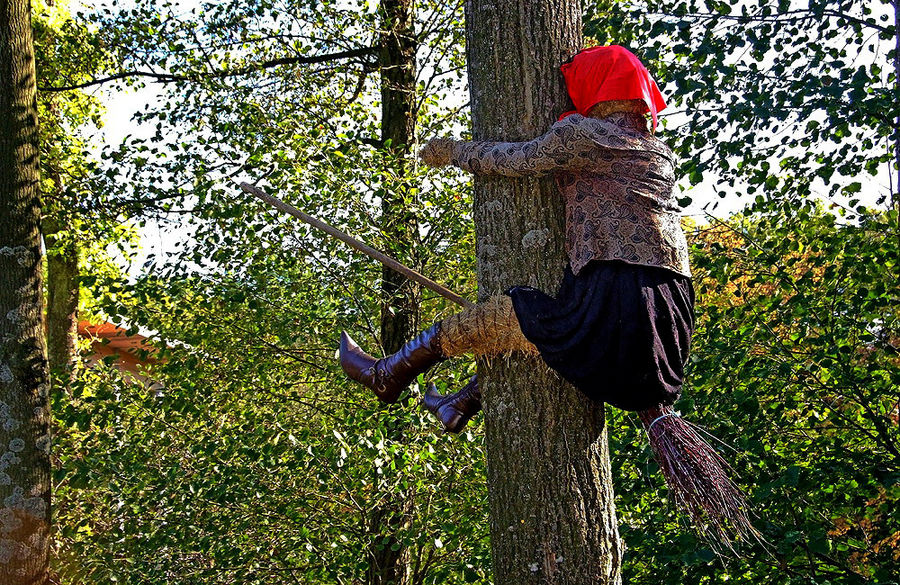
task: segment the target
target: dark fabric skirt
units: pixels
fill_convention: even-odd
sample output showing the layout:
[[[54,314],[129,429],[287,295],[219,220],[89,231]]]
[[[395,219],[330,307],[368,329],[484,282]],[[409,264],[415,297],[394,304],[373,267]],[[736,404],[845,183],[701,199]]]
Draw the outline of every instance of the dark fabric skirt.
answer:
[[[592,261],[576,277],[567,265],[560,291],[556,298],[530,287],[514,287],[506,292],[512,299],[516,314],[525,337],[536,345],[547,364],[593,400],[606,402],[622,409],[636,411],[674,403],[680,394],[694,326],[694,292],[690,278],[666,269],[611,261]]]

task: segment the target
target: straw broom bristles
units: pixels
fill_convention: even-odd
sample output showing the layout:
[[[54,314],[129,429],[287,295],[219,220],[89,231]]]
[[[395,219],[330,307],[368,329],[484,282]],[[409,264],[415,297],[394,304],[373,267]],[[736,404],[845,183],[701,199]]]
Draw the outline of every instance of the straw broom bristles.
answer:
[[[698,432],[696,428],[683,419],[670,407],[660,407],[637,413],[648,433],[649,442],[678,510],[686,514],[695,528],[710,544],[716,551],[723,547],[734,552],[733,543],[737,541],[763,541],[761,534],[753,526],[749,517],[749,507],[744,494],[728,475],[733,471],[727,463]]]

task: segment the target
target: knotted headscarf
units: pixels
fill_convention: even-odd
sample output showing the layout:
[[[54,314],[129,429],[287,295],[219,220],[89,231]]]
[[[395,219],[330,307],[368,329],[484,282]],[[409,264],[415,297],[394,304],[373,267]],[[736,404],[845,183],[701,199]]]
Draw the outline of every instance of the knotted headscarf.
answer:
[[[566,112],[560,119],[575,113],[586,115],[598,103],[603,101],[640,99],[644,101],[651,115],[654,132],[657,125],[657,113],[667,107],[656,83],[645,67],[635,55],[621,46],[612,45],[588,48],[577,53],[572,59],[561,66],[561,70],[566,81],[568,92],[577,110]]]

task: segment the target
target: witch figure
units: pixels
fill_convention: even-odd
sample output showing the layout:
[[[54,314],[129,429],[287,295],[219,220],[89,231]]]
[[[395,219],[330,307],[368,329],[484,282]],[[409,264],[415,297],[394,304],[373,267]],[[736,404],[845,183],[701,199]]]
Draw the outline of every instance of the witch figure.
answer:
[[[674,155],[656,135],[657,113],[667,107],[656,84],[638,57],[619,45],[584,49],[560,67],[576,111],[566,113],[543,135],[526,142],[430,140],[419,154],[424,163],[434,167],[453,165],[475,174],[515,177],[553,175],[566,202],[566,245],[568,264],[556,297],[522,285],[437,322],[390,356],[378,359],[367,354],[345,333],[341,333],[340,362],[348,376],[370,388],[381,401],[392,404],[415,377],[440,361],[463,354],[492,356],[516,351],[540,355],[547,365],[589,397],[638,414],[676,501],[702,531],[721,540],[734,531],[744,537],[756,534],[746,518],[743,496],[726,474],[727,464],[671,406],[680,396],[694,325],[694,298],[687,246],[673,189],[676,181]],[[441,396],[431,384],[424,396],[424,406],[451,432],[459,432],[482,405],[476,377],[458,392]]]

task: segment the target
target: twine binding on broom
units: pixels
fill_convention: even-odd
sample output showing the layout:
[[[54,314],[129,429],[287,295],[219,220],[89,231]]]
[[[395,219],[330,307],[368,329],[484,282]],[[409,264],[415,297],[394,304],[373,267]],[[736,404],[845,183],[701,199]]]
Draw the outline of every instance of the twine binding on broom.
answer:
[[[734,541],[751,541],[764,542],[761,535],[753,526],[749,517],[749,507],[744,494],[729,476],[734,471],[730,466],[699,433],[697,428],[683,419],[671,407],[667,406],[642,411],[638,413],[645,429],[655,458],[665,479],[677,509],[686,515],[700,535],[718,552],[724,547],[734,553]]]
[[[676,412],[672,412],[670,413],[666,413],[659,416],[652,421],[647,428],[648,437],[651,433],[654,425],[660,420],[667,417],[672,416],[680,416],[680,413]]]

